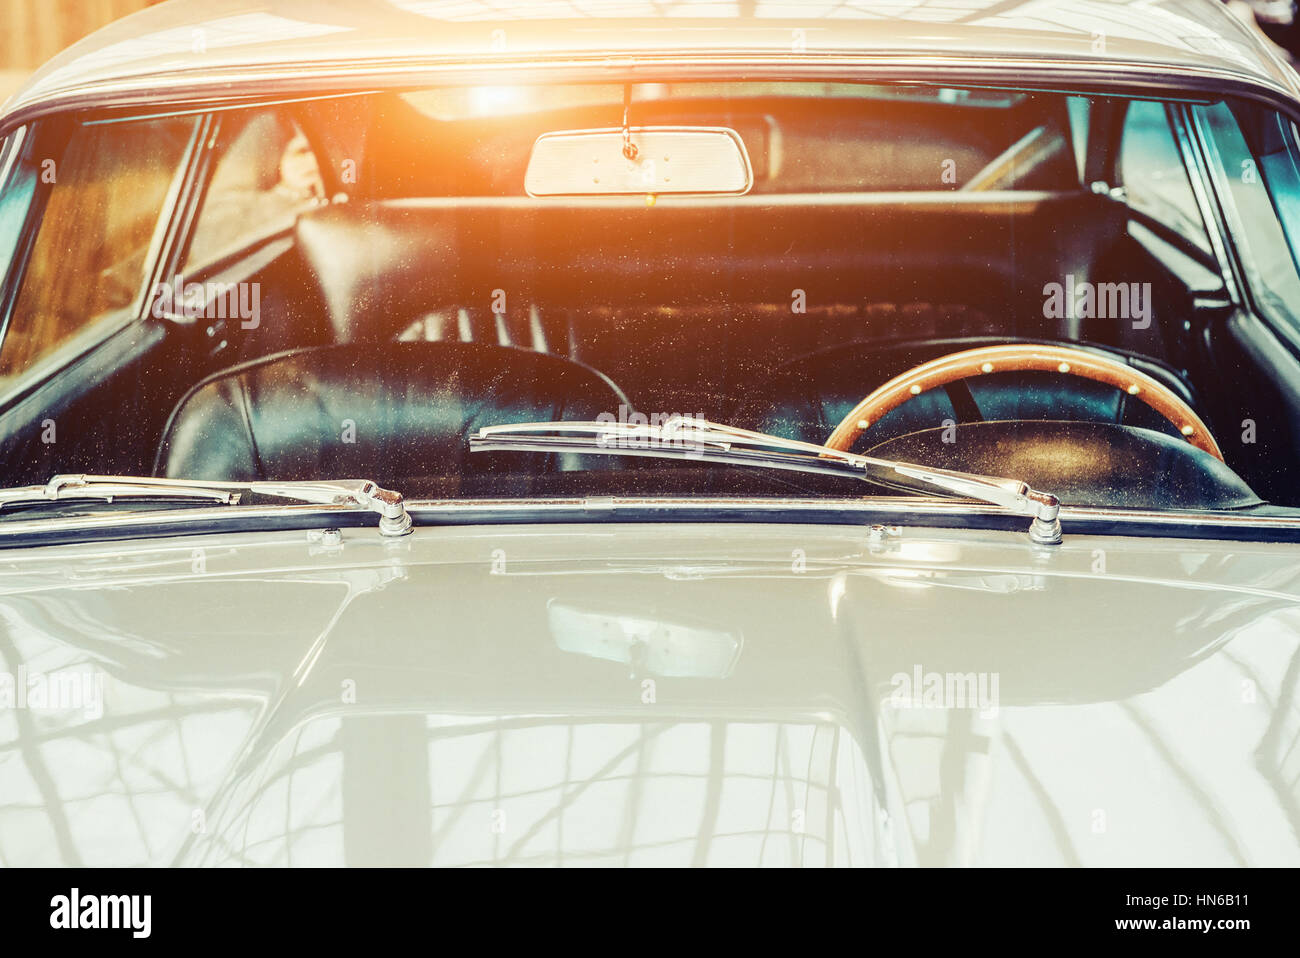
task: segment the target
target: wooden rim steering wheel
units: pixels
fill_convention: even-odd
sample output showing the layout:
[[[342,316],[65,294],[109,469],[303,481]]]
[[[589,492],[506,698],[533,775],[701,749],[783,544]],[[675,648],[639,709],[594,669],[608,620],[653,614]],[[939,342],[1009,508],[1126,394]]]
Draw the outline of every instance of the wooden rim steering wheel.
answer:
[[[1103,355],[1072,348],[1027,344],[1011,344],[977,348],[948,354],[917,366],[882,385],[856,405],[831,434],[825,445],[832,449],[847,452],[865,431],[884,416],[916,395],[965,379],[995,372],[1048,371],[1071,374],[1113,386],[1142,401],[1173,424],[1190,443],[1222,461],[1223,455],[1207,427],[1191,408],[1164,384],[1137,369]]]

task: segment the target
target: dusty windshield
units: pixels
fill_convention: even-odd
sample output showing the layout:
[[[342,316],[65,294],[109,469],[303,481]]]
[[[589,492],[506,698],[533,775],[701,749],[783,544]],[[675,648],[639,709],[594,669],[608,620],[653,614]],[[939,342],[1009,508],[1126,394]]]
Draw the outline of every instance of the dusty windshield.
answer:
[[[444,88],[248,107],[204,116],[86,117],[37,124],[7,150],[0,252],[11,247],[0,379],[5,425],[4,486],[43,482],[62,472],[234,482],[368,478],[415,498],[498,498],[620,494],[769,497],[898,494],[842,480],[676,457],[575,449],[471,451],[470,438],[486,427],[564,420],[654,426],[687,418],[924,466],[1025,479],[1074,503],[1179,509],[1298,503],[1295,440],[1276,402],[1295,389],[1224,325],[1243,307],[1282,340],[1300,330],[1295,130],[1282,117],[1252,106],[930,86],[736,82]],[[737,148],[744,186],[707,189],[710,171],[653,131],[721,130]],[[548,196],[530,188],[548,135],[595,130],[609,139],[573,140],[567,168],[543,167],[557,182],[589,184]],[[624,158],[646,172],[643,190],[614,190]]]

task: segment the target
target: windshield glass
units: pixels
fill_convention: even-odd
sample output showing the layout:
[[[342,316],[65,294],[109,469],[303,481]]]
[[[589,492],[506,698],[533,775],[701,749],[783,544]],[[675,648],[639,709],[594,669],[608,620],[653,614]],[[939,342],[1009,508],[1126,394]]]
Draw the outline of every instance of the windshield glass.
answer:
[[[646,495],[755,497],[905,495],[870,483],[638,450],[478,448],[468,440],[485,427],[570,420],[616,424],[620,442],[661,442],[623,427],[695,420],[937,469],[1021,479],[1070,503],[1155,509],[1230,509],[1261,501],[1300,506],[1294,427],[1280,409],[1300,407],[1291,365],[1268,362],[1225,320],[1241,307],[1265,335],[1285,342],[1300,326],[1294,235],[1300,235],[1295,127],[1258,107],[924,85],[740,82],[442,87],[246,107],[203,116],[81,117],[33,125],[20,164],[31,225],[12,255],[0,365],[4,486],[41,483],[62,472],[236,483],[367,478],[414,499]]]

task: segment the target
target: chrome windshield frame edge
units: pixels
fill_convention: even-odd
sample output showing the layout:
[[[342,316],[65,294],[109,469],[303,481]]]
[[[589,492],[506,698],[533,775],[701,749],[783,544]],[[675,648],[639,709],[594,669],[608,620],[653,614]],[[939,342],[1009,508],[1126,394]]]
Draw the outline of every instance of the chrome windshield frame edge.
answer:
[[[960,500],[881,496],[868,499],[810,499],[610,497],[548,499],[406,500],[406,506],[416,527],[508,523],[696,522],[809,522],[813,524],[872,524],[872,520],[915,519],[923,529],[927,519],[952,522],[968,519],[983,522],[1007,522],[1007,532],[1016,532],[1021,518],[996,506]],[[375,514],[349,505],[293,504],[278,505],[197,507],[39,519],[17,519],[0,522],[0,549],[42,545],[46,538],[66,542],[84,538],[154,538],[253,531],[250,524],[307,530],[330,526],[367,527],[376,525]],[[1062,506],[1059,514],[1067,533],[1158,537],[1163,529],[1172,536],[1214,539],[1250,539],[1267,542],[1269,533],[1280,535],[1279,541],[1300,541],[1300,509],[1292,515],[1174,512]]]
[[[711,510],[725,512],[751,511],[872,513],[901,512],[919,515],[1018,517],[999,506],[966,500],[923,497],[874,496],[869,498],[816,499],[635,497],[606,497],[550,499],[407,500],[407,508],[414,516],[496,511],[503,513],[537,510],[556,511],[570,510],[589,515],[608,515],[610,511],[645,509],[677,512]],[[1128,524],[1164,524],[1182,526],[1217,525],[1300,530],[1300,508],[1292,515],[1265,516],[1224,512],[1184,512],[1061,505],[1061,521],[1114,522]]]
[[[128,531],[132,529],[162,525],[175,526],[184,531],[185,527],[234,520],[242,521],[299,516],[306,519],[321,515],[331,518],[353,517],[366,521],[376,518],[375,514],[352,505],[321,505],[305,503],[251,506],[225,505],[214,507],[200,506],[177,509],[165,508],[126,512],[46,518],[0,520],[0,545],[5,539],[45,532],[89,532],[108,529]]]
[[[691,79],[735,78],[737,70],[744,70],[747,79],[802,79],[897,82],[929,79],[1013,88],[1054,88],[1060,84],[1118,88],[1141,86],[1187,95],[1195,91],[1216,99],[1226,91],[1288,104],[1293,113],[1300,112],[1300,87],[1293,90],[1268,77],[1228,67],[1194,67],[1150,61],[1101,61],[1082,57],[1069,60],[1010,55],[824,53],[776,56],[769,52],[720,51],[714,52],[605,56],[556,53],[552,56],[482,61],[453,58],[288,63],[191,73],[179,84],[175,76],[152,74],[54,90],[29,100],[15,99],[0,116],[0,137],[9,128],[49,114],[68,110],[137,109],[165,103],[214,110],[220,104],[252,106],[260,99],[298,95],[293,85],[302,84],[301,96],[328,96],[441,84],[466,85],[509,82],[653,82],[656,78]],[[169,95],[159,96],[160,85]]]

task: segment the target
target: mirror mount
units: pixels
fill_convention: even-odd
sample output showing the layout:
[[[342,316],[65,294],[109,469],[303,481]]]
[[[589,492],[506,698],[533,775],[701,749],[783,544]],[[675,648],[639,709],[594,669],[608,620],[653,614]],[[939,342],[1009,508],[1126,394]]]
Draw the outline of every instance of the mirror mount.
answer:
[[[638,147],[631,141],[630,113],[631,91],[631,84],[625,84],[624,89],[623,112],[623,156],[630,161],[635,161],[639,152]]]

